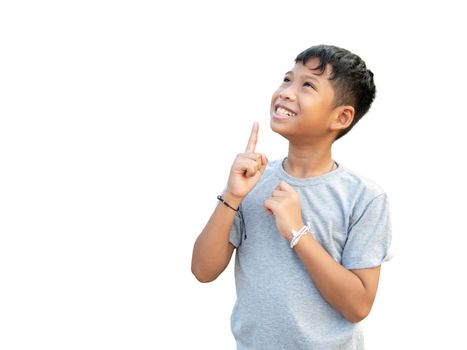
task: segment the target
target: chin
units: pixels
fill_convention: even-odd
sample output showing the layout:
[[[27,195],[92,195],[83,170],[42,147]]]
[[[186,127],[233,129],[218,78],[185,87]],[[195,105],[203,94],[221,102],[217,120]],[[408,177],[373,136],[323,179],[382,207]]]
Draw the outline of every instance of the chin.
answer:
[[[286,125],[287,124],[282,124],[275,122],[273,118],[271,116],[270,121],[270,126],[271,130],[280,135],[288,140],[289,140],[289,137],[293,135],[290,134],[290,126]]]

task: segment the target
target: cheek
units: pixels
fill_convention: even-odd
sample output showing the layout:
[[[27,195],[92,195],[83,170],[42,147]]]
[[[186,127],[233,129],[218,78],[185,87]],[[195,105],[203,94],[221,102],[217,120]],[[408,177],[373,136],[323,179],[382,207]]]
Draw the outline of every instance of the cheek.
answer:
[[[278,90],[274,91],[273,95],[272,93],[271,104],[272,104],[276,101],[279,96],[281,90],[280,89],[276,89]]]
[[[300,100],[301,104],[302,107],[313,112],[315,114],[319,114],[323,110],[324,104],[322,99],[315,97],[305,97]]]
[[[278,98],[280,93],[280,89],[277,90],[272,94],[270,106],[270,111],[272,112],[274,108],[274,104],[275,104]]]

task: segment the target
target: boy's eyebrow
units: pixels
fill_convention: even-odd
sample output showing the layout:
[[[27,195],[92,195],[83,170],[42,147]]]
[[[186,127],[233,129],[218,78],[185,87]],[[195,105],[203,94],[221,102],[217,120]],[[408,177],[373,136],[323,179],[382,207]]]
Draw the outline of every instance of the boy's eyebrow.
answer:
[[[315,82],[319,84],[319,80],[315,77],[314,76],[305,74],[306,75],[301,76],[304,78],[310,79],[315,81]],[[284,74],[286,75],[290,74],[293,75],[293,72],[292,71],[288,71]]]

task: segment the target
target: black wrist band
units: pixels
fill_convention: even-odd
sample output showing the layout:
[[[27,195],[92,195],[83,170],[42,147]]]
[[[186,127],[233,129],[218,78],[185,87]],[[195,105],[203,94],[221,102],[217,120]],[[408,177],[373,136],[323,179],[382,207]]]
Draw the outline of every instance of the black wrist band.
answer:
[[[218,195],[217,198],[219,200],[225,205],[233,210],[237,212],[240,210],[238,209],[236,209],[234,208],[225,201],[221,195]]]

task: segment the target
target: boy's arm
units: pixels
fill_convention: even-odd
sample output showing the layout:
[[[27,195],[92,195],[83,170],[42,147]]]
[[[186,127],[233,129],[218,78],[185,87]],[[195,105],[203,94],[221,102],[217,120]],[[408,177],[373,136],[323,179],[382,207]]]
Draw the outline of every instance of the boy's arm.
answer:
[[[336,261],[321,245],[311,234],[303,235],[294,247],[297,254],[305,266],[311,278],[326,301],[351,322],[358,322],[365,318],[371,310],[375,297],[379,280],[380,266],[366,269],[347,269]],[[301,214],[300,200],[298,195],[291,186],[282,180],[273,192],[271,197],[264,202],[264,207],[274,215],[277,227],[282,236],[290,242],[292,236],[291,229],[297,230],[304,226]]]
[[[295,251],[305,266],[310,276],[324,298],[347,319],[352,322],[358,322],[365,318],[369,313],[373,304],[376,295],[380,272],[380,266],[372,268],[348,270],[333,259],[321,245],[309,234],[301,237],[299,241],[294,247]]]
[[[194,245],[193,251],[191,268],[192,272],[199,281],[204,283],[213,281],[223,272],[228,265],[234,250],[235,246],[229,242],[229,235],[236,213],[235,211],[227,207],[223,203],[219,202],[212,215],[202,232],[198,237]],[[241,200],[237,199],[224,191],[223,197],[225,201],[236,208],[240,205]]]
[[[204,282],[210,282],[216,279],[227,267],[233,253],[234,247],[229,241],[229,235],[236,213],[233,209],[227,207],[223,203],[219,202],[210,219],[194,244],[191,268],[192,272],[199,281]],[[259,125],[256,121],[253,125],[248,143],[245,152],[238,154],[232,165],[229,176],[227,187],[223,195],[225,201],[234,208],[238,208],[243,198],[247,195],[260,179],[266,168],[268,161],[266,156],[255,152],[258,136]]]

